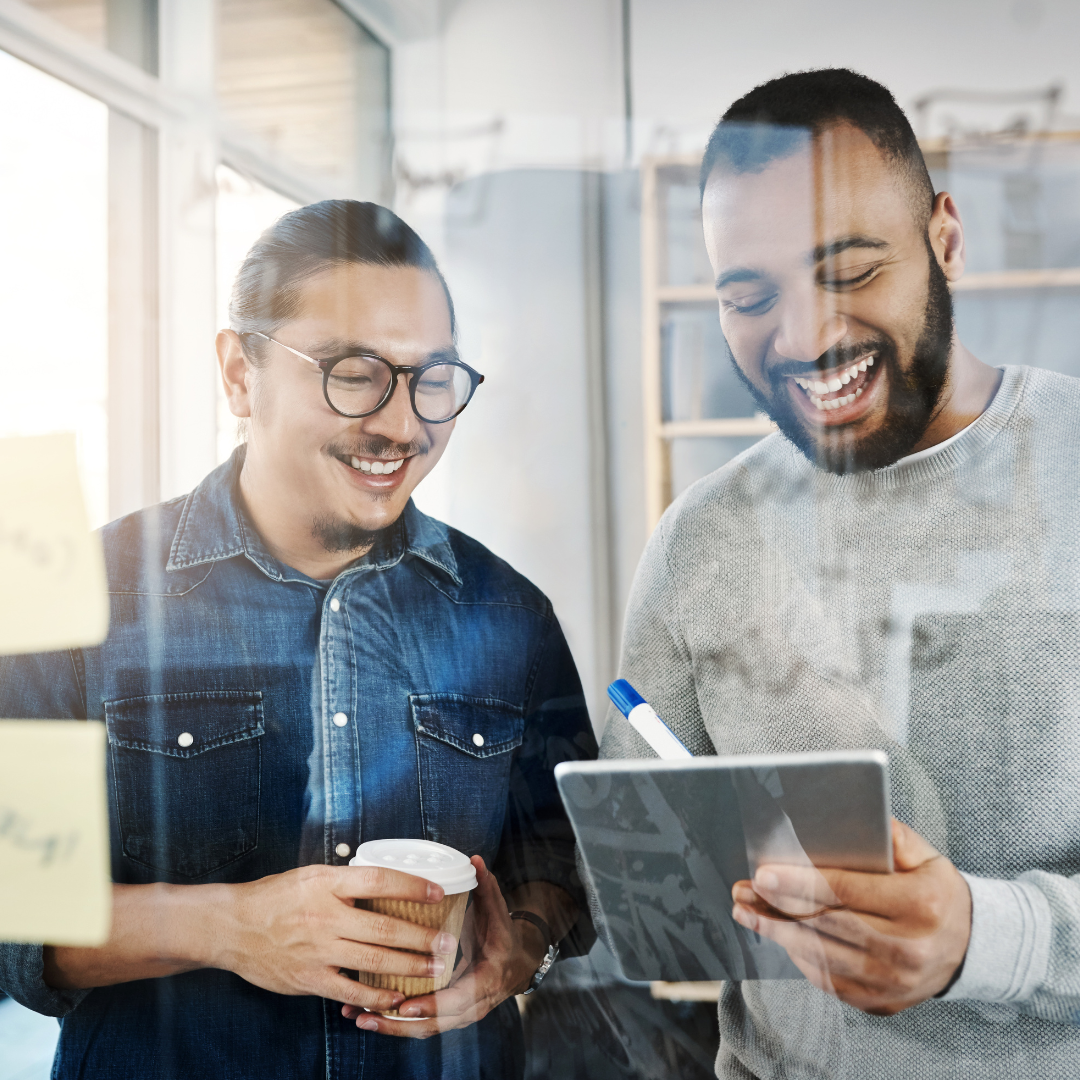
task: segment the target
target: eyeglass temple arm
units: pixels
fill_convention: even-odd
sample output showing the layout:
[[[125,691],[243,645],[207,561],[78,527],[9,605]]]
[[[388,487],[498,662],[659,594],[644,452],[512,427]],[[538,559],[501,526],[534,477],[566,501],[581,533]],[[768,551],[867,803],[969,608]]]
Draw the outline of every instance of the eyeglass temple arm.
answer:
[[[255,331],[251,331],[253,335],[258,336],[288,351],[301,360],[306,362],[322,372],[322,366],[318,361],[284,344],[261,332]]]

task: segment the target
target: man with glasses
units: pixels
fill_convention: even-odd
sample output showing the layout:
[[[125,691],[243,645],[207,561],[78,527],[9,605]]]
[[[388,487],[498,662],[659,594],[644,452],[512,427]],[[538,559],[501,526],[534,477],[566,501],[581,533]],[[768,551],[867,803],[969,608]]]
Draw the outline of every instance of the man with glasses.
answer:
[[[248,425],[245,443],[189,495],[116,521],[104,530],[113,613],[108,640],[97,649],[0,659],[0,716],[81,717],[107,724],[115,915],[110,940],[102,949],[0,945],[0,988],[37,1011],[63,1017],[55,1077],[503,1077],[523,1074],[523,1045],[514,994],[534,988],[565,937],[570,952],[587,946],[590,930],[573,862],[573,839],[552,780],[556,762],[596,754],[578,676],[550,604],[532,585],[476,542],[419,512],[409,496],[445,451],[456,420],[484,378],[457,357],[451,296],[428,248],[400,218],[371,204],[333,200],[289,213],[263,235],[242,265],[217,353],[230,409]],[[356,970],[425,977],[441,973],[458,945],[440,932],[357,908],[353,901],[383,896],[430,904],[443,894],[417,876],[348,866],[362,840],[411,837],[439,841],[474,857],[478,881],[461,941],[461,965],[449,989],[410,1000],[349,978]],[[379,1015],[401,1006],[402,1020]]]

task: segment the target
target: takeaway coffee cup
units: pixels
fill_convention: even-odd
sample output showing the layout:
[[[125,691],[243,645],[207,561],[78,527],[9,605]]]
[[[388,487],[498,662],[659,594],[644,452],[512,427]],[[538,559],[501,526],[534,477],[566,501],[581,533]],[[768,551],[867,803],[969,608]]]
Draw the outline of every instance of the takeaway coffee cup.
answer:
[[[470,891],[477,886],[476,872],[468,857],[451,847],[428,841],[413,839],[385,839],[361,843],[349,865],[389,868],[424,878],[444,888],[444,898],[439,904],[427,904],[395,899],[379,898],[356,900],[358,907],[392,916],[451,934],[456,941],[460,936]],[[358,971],[359,981],[374,987],[395,990],[411,998],[444,989],[452,978],[455,956],[443,956],[446,963],[445,971],[437,977],[420,977]],[[398,1016],[395,1009],[385,1015]]]

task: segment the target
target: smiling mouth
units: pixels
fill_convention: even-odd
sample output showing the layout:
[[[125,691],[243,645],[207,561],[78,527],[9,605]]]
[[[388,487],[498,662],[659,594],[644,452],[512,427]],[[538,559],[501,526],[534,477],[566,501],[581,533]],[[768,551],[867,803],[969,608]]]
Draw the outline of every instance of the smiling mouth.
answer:
[[[865,391],[874,377],[875,353],[867,353],[850,365],[823,373],[818,378],[806,378],[792,375],[788,376],[800,389],[818,411],[825,412],[845,407],[855,402]]]
[[[352,456],[347,460],[341,459],[353,469],[367,475],[388,475],[396,473],[408,459],[404,458],[389,460],[370,460]]]

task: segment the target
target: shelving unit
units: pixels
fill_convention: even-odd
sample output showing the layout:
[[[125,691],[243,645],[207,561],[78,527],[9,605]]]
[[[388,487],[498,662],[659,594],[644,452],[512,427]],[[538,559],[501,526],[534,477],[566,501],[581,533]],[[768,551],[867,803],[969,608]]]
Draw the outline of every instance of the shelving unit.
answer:
[[[673,416],[672,371],[666,370],[664,330],[676,311],[715,308],[716,299],[702,237],[696,191],[700,154],[646,158],[641,171],[642,344],[647,527],[652,530],[673,496],[672,449],[676,440],[759,438],[775,429],[764,415],[708,416],[699,396],[688,404],[689,416]],[[1067,228],[1075,229],[1080,217],[1080,132],[1056,132],[1049,135],[1014,137],[998,136],[956,146],[939,139],[924,145],[929,167],[940,176],[951,169],[1000,170],[1003,178],[1021,177],[1036,194],[1031,208],[1021,202],[1027,190],[1019,184],[1020,203],[1006,191],[1001,211],[999,244],[1008,257],[1032,258],[1023,249],[1024,238],[1049,236],[1050,221],[1038,222],[1039,180],[1031,181],[1052,152],[1059,171],[1063,154],[1075,156],[1066,158],[1066,171],[1077,178],[1077,199],[1064,214]],[[953,288],[960,297],[998,292],[1049,294],[1054,291],[1080,289],[1080,266],[1044,267],[1028,265],[967,273]],[[1078,236],[1074,260],[1080,264],[1080,240]],[[673,193],[677,191],[681,206],[671,207]]]

